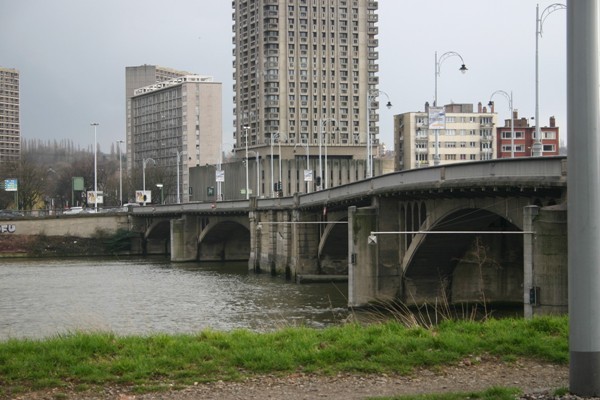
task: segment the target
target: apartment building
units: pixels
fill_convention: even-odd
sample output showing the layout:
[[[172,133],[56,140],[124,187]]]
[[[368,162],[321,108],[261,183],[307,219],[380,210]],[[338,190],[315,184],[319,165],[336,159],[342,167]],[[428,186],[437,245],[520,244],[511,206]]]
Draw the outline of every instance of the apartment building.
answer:
[[[132,171],[143,174],[147,168],[156,167],[160,172],[160,177],[165,203],[188,202],[190,194],[189,173],[190,166],[195,166],[218,163],[220,158],[222,137],[222,85],[211,77],[195,75],[187,75],[149,85],[135,90],[130,100],[131,130],[130,142]],[[149,189],[147,184],[145,188],[139,186],[136,190]]]
[[[0,163],[5,163],[19,161],[21,150],[20,113],[20,100],[19,71],[15,69],[0,67]]]
[[[518,111],[514,110],[512,119],[506,119],[504,125],[497,128],[497,145],[496,143],[497,158],[528,157],[533,156],[533,146],[536,140],[536,125],[530,126],[528,119],[524,117],[519,118]],[[542,151],[542,156],[555,156],[560,154],[560,142],[559,129],[556,125],[555,117],[549,117],[549,126],[540,127],[540,139]],[[514,129],[510,127],[514,120]],[[493,105],[491,111],[494,112]]]
[[[496,124],[497,114],[490,111],[480,103],[475,112],[472,104],[450,104],[443,107],[431,107],[426,103],[424,112],[408,112],[394,116],[395,170],[398,171],[437,165],[444,165],[461,162],[496,159]]]
[[[144,87],[160,82],[188,75],[194,75],[193,73],[160,66],[143,64],[145,65],[126,67],[125,75],[126,119],[126,130],[127,170],[131,174],[133,157],[132,129],[131,100],[135,90]]]
[[[377,154],[378,116],[378,101],[382,93],[378,89],[378,29],[377,0],[233,0],[234,88],[234,126],[235,152],[239,158],[244,158],[247,151],[252,158],[257,152],[261,157],[269,155],[271,139],[277,144],[277,158],[296,159],[309,155],[316,178],[324,176],[324,165],[320,158],[326,148],[329,159],[365,160],[368,154],[367,143],[371,143],[371,154]]]

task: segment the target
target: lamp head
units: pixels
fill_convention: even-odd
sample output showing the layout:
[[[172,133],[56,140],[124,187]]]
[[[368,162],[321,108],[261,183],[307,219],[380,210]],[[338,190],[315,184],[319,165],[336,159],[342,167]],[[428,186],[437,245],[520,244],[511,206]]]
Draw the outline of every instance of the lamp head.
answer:
[[[494,103],[491,99],[488,103],[488,106],[491,107],[495,104]]]
[[[392,108],[392,104],[389,100],[386,105],[387,108],[390,109]]]
[[[459,70],[460,72],[464,74],[468,70],[466,66],[465,67],[465,63],[464,65],[463,63]]]

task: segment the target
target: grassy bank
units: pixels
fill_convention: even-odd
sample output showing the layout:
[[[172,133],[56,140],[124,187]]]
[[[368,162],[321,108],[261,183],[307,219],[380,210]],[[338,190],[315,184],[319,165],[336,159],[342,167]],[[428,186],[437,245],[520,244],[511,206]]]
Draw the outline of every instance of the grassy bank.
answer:
[[[193,335],[157,335],[145,337],[123,337],[108,333],[75,333],[42,340],[11,340],[0,342],[0,395],[4,396],[28,390],[71,385],[85,389],[97,385],[116,384],[131,385],[147,389],[163,384],[186,385],[196,382],[223,380],[235,380],[253,374],[298,372],[329,374],[340,372],[367,373],[409,373],[416,367],[433,367],[483,355],[496,356],[508,361],[522,357],[539,359],[557,363],[566,363],[568,359],[567,317],[527,320],[489,320],[485,322],[447,321],[432,329],[408,328],[393,322],[366,326],[354,324],[320,330],[305,328],[288,328],[272,333],[254,333],[247,331],[220,332],[206,331]]]

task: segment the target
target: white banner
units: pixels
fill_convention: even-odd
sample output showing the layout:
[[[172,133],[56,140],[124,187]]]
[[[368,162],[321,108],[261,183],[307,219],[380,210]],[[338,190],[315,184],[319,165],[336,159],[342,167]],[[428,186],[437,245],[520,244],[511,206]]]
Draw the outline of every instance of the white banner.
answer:
[[[430,105],[428,114],[429,122],[429,130],[438,130],[445,129],[445,112],[443,107],[431,107]]]

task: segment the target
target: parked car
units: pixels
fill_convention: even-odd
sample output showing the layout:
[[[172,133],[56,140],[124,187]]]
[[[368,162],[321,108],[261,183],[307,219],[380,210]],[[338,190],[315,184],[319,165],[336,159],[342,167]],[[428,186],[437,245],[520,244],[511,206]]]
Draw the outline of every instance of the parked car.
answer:
[[[67,215],[83,213],[85,208],[76,206],[77,207],[72,207],[69,209],[64,211],[63,214],[67,214]]]

